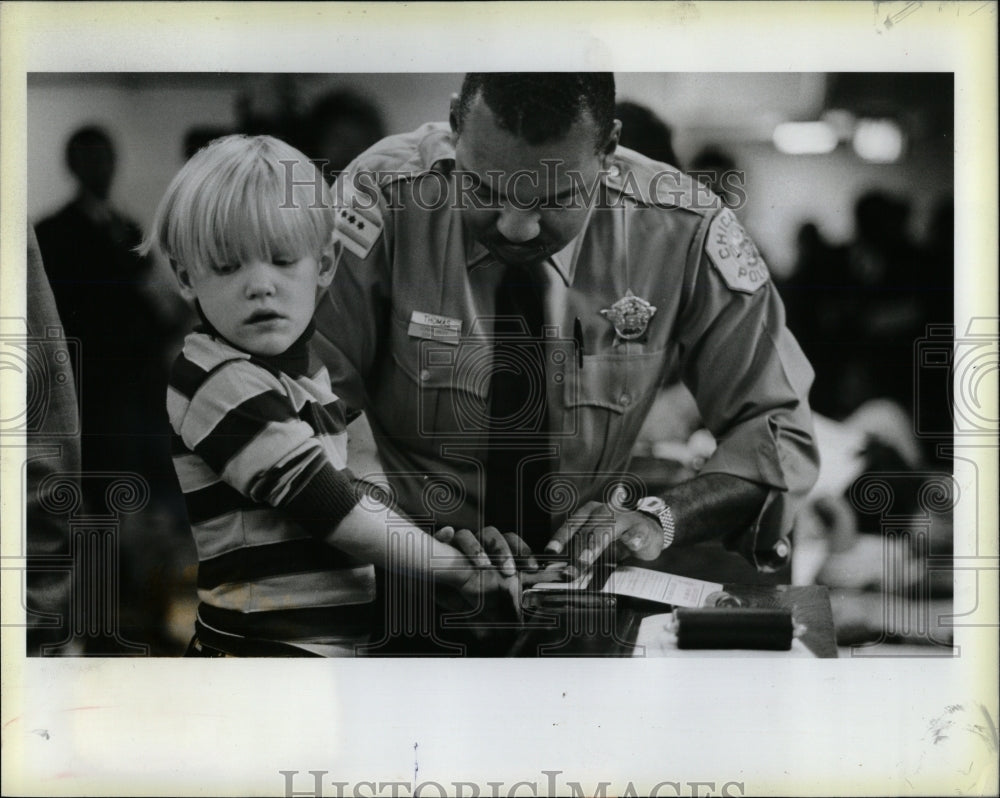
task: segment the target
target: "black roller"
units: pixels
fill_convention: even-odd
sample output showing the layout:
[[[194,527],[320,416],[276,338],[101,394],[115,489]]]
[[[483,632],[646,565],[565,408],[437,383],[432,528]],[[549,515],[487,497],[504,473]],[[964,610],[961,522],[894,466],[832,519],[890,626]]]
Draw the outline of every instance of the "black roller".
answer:
[[[678,649],[751,649],[784,650],[790,649],[793,637],[793,622],[791,609],[777,609],[711,607],[698,609],[678,608],[674,610]]]

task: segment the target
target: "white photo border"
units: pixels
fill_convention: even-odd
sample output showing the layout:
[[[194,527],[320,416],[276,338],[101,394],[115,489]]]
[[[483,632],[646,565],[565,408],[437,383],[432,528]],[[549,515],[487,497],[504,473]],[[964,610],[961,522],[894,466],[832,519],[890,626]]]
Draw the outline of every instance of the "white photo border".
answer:
[[[927,724],[951,706],[984,706],[997,719],[997,449],[981,439],[965,454],[976,462],[976,480],[955,513],[971,573],[957,578],[955,658],[832,661],[714,660],[692,664],[669,661],[371,660],[360,661],[25,659],[22,628],[3,629],[3,792],[7,794],[281,795],[311,791],[316,770],[327,794],[389,794],[388,782],[436,782],[452,795],[457,781],[476,784],[482,795],[545,795],[552,778],[564,794],[578,781],[584,795],[608,781],[607,794],[647,794],[659,783],[660,795],[687,794],[796,795],[933,794],[954,789],[953,775],[937,766]],[[946,71],[955,73],[956,331],[977,319],[997,319],[997,3],[789,2],[363,4],[8,3],[0,6],[0,122],[2,317],[24,317],[26,73],[37,71],[463,72],[470,69],[664,71]],[[20,529],[20,460],[5,440],[2,463],[2,529]],[[3,582],[3,621],[23,617],[14,578]],[[8,390],[2,400],[13,412],[24,395]],[[996,409],[995,378],[986,400]]]

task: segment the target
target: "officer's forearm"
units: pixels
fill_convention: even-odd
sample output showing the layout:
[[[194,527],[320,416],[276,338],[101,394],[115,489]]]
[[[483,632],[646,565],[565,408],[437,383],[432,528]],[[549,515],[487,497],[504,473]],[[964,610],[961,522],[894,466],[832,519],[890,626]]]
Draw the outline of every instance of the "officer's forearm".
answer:
[[[681,546],[719,538],[728,533],[749,527],[762,508],[769,492],[767,487],[732,475],[712,473],[702,475],[674,487],[663,493],[663,498],[673,511],[676,527],[673,546]]]

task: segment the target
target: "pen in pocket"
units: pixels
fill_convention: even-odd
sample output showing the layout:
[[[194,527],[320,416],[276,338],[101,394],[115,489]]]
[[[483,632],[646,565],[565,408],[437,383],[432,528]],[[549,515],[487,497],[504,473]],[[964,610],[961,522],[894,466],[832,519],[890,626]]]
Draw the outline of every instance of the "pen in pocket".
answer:
[[[574,339],[576,344],[577,358],[577,366],[582,369],[584,360],[584,341],[582,324],[578,316],[574,321]]]

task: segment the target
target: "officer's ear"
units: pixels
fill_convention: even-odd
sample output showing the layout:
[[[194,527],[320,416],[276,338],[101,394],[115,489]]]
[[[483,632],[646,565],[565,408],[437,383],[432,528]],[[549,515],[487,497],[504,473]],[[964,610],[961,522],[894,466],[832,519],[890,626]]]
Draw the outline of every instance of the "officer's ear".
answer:
[[[608,137],[600,149],[600,155],[602,168],[606,169],[610,167],[612,159],[619,143],[622,128],[622,124],[620,120],[615,119]]]
[[[183,266],[176,260],[171,258],[170,263],[171,268],[178,283],[182,296],[187,300],[192,301],[196,299],[196,295],[192,283],[190,274],[187,268]]]
[[[460,98],[458,93],[452,93],[450,98],[449,115],[449,122],[451,130],[451,139],[453,147],[457,142],[459,131],[459,108]]]

